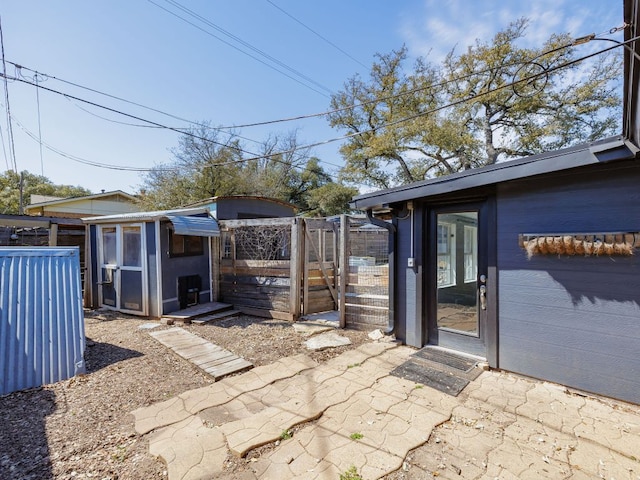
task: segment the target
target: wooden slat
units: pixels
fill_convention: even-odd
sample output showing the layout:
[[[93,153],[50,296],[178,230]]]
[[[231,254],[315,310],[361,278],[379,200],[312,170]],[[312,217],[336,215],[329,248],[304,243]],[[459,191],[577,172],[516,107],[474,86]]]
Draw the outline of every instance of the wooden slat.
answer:
[[[278,225],[291,225],[295,222],[296,218],[286,217],[281,218],[257,219],[220,220],[218,222],[221,230],[225,231],[240,227],[253,226],[266,226],[266,227]]]
[[[196,335],[180,328],[173,328],[171,329],[148,332],[151,336],[183,358],[189,361],[217,379],[229,374],[245,370],[253,366],[250,362],[216,345],[211,343]]]
[[[180,319],[190,319],[202,315],[222,311],[231,308],[231,305],[225,303],[215,302],[208,303],[200,304],[191,307],[162,315],[163,318]]]
[[[281,311],[264,309],[245,307],[247,306],[241,306],[237,307],[245,314],[265,318],[270,318],[289,321],[293,321],[297,318],[290,313]]]
[[[288,270],[290,267],[290,260],[241,260],[237,259],[234,261],[230,259],[223,259],[220,264],[224,267],[229,267],[231,266],[256,269],[262,269],[266,268],[271,269],[283,269]]]
[[[221,268],[221,273],[225,275],[231,275],[253,277],[279,277],[286,278],[290,276],[290,269],[270,268],[239,267],[223,266]]]

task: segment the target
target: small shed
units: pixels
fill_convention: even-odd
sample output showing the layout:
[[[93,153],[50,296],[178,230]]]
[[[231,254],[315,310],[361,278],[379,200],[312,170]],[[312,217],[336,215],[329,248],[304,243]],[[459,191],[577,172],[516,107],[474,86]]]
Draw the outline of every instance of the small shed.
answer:
[[[207,207],[146,212],[85,218],[89,231],[89,279],[88,306],[94,308],[103,307],[137,315],[157,317],[196,304],[212,301],[211,277],[212,259],[210,238],[219,236],[219,228],[216,220],[210,216]]]
[[[638,113],[638,47],[633,42],[625,54],[625,96],[623,134],[603,140],[355,197],[352,206],[372,214],[380,211],[393,217],[390,251],[390,325],[403,343],[417,347],[439,347],[486,359],[491,366],[640,404],[640,219],[640,177]],[[638,36],[638,0],[626,0],[625,4],[626,40]]]
[[[85,371],[84,355],[85,343],[79,256],[78,248],[50,248],[0,247],[0,395],[63,380]]]

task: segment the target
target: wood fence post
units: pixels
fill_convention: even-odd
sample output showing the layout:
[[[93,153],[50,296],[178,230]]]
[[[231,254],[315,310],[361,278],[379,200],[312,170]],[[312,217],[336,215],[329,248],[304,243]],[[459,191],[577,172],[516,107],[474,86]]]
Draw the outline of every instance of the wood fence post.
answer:
[[[296,217],[291,225],[291,241],[290,264],[290,313],[294,321],[299,319],[301,311],[302,271],[304,267],[304,220]]]

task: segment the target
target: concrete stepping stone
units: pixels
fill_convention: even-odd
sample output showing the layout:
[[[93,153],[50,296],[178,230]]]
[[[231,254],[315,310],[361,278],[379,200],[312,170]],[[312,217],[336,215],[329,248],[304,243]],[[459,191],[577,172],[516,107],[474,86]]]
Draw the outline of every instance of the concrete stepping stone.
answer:
[[[161,427],[181,421],[206,409],[227,403],[245,393],[260,389],[278,380],[294,376],[303,371],[318,366],[316,362],[306,355],[302,354],[291,357],[283,358],[272,364],[257,367],[230,379],[225,379],[208,386],[184,392],[178,396],[156,404],[138,409],[132,412],[135,420],[135,430],[140,434],[144,434]]]
[[[360,391],[345,402],[330,406],[314,424],[297,432],[293,439],[283,441],[280,448],[259,459],[254,466],[258,478],[280,478],[284,479],[303,478],[337,478],[353,466],[363,478],[377,478],[400,468],[409,451],[425,443],[434,427],[450,419],[450,412],[443,413],[432,410],[420,396],[404,397],[397,395],[387,411],[379,410],[375,386]]]
[[[321,334],[314,336],[304,342],[306,347],[311,350],[317,350],[342,346],[348,345],[352,343],[350,339],[334,332],[326,332]]]
[[[205,478],[215,478],[217,474],[223,473],[223,467],[227,452],[227,448],[223,434],[219,430],[212,428],[207,428],[198,417],[192,417],[164,428],[149,436],[149,450],[152,455],[162,458],[167,463],[167,471],[169,479],[192,480],[199,480]]]

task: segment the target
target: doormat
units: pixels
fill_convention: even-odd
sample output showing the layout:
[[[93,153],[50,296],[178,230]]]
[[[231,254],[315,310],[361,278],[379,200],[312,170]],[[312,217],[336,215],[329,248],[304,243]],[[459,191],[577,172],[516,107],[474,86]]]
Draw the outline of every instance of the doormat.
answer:
[[[421,358],[421,359],[448,366],[466,373],[468,373],[476,366],[477,361],[460,355],[428,347],[425,347],[413,354],[412,356]]]
[[[468,384],[469,380],[463,378],[452,373],[439,370],[416,362],[412,360],[408,360],[391,371],[391,375],[409,380],[418,384],[430,387],[453,396],[457,396]]]

